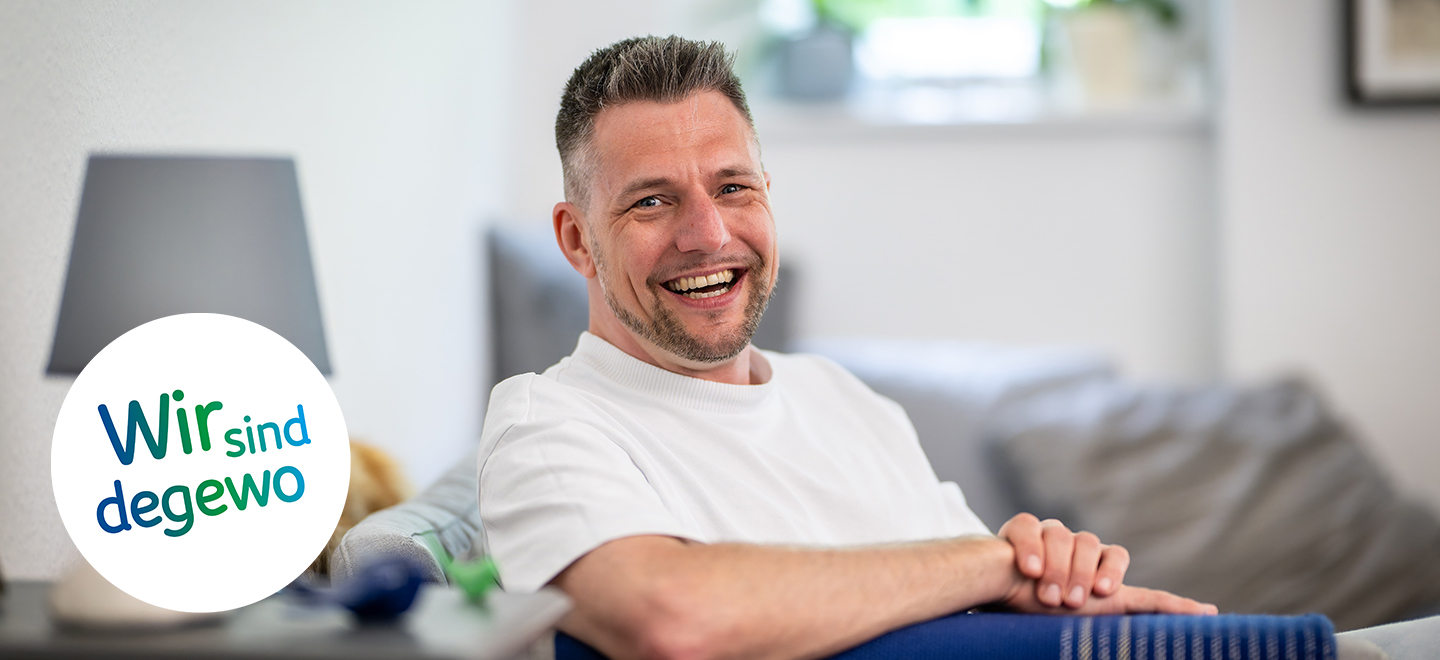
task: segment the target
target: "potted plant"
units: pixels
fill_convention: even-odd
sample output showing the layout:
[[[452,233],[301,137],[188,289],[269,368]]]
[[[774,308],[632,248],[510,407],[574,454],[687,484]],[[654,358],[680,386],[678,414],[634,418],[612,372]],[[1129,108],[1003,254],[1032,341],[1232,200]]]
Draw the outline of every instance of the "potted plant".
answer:
[[[1157,27],[1166,32],[1174,32],[1180,21],[1179,8],[1170,0],[1046,0],[1052,8],[1047,47],[1047,60],[1058,68],[1059,75],[1072,77],[1087,105],[1103,107],[1128,105],[1141,97],[1148,87],[1156,86],[1171,67],[1162,44],[1152,33],[1147,41],[1147,28]]]
[[[829,101],[844,98],[849,88],[854,74],[853,55],[853,38],[857,27],[846,19],[843,6],[860,4],[854,0],[847,2],[832,0],[811,0],[810,5],[815,19],[811,28],[804,33],[786,38],[779,45],[778,58],[778,81],[781,94],[792,99],[814,101]]]

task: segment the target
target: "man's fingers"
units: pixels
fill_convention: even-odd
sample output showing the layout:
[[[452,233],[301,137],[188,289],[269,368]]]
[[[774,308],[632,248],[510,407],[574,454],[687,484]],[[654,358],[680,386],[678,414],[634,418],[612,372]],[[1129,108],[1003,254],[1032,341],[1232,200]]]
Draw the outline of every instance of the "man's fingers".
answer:
[[[1100,560],[1095,578],[1094,593],[1098,596],[1108,596],[1114,593],[1122,583],[1130,562],[1130,557],[1128,552],[1124,547],[1116,545],[1102,545]]]
[[[1074,547],[1074,535],[1060,521],[1049,519],[1041,522],[1042,530],[1041,534],[1044,546],[1044,573],[1037,583],[1037,598],[1044,604],[1050,607],[1060,607],[1064,601],[1064,590],[1068,585]]]
[[[1010,542],[1015,550],[1017,569],[1027,578],[1038,579],[1043,575],[1044,565],[1044,548],[1041,537],[1041,521],[1035,516],[1028,513],[1022,513],[1015,516],[1005,523],[998,532],[998,536]]]
[[[1124,598],[1123,609],[1127,613],[1160,613],[1205,615],[1218,614],[1218,609],[1214,605],[1203,603],[1163,591],[1129,586],[1124,586],[1118,596]]]
[[[1156,613],[1206,615],[1218,614],[1218,610],[1215,606],[1179,596],[1164,591],[1121,585],[1112,596],[1090,598],[1078,612],[1083,615],[1100,615]],[[1018,611],[1056,614],[1077,613],[1074,609],[1064,606],[1053,606],[1033,599],[1028,591],[1006,604]]]
[[[1101,545],[1097,536],[1089,532],[1081,532],[1074,535],[1074,545],[1072,562],[1068,582],[1064,594],[1065,606],[1078,609],[1083,606],[1090,594],[1093,586],[1101,553]]]
[[[1078,608],[1083,607],[1091,595],[1105,597],[1114,594],[1121,588],[1129,563],[1129,554],[1123,547],[1102,545],[1096,536],[1085,531],[1075,535],[1058,520],[1050,519],[1042,521],[1027,512],[1012,518],[1001,527],[997,535],[1011,543],[1014,549],[1016,566],[1022,575],[1036,581],[1035,597],[1044,606]]]

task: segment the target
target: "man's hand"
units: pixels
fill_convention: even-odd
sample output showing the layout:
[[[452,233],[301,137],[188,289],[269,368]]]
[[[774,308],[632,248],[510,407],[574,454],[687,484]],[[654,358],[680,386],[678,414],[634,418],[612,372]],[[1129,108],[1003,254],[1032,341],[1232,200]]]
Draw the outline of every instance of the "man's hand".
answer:
[[[1102,544],[1091,532],[1073,533],[1058,520],[1050,519],[1042,521],[1032,514],[1022,512],[1006,522],[996,534],[1011,543],[1015,550],[1016,568],[1034,583],[1033,601],[1046,608],[1060,608],[1081,609],[1093,595],[1102,599],[1119,593],[1129,562],[1129,553],[1122,546]]]
[[[1123,585],[1122,581],[1129,564],[1129,553],[1122,546],[1102,544],[1094,534],[1087,532],[1073,533],[1056,519],[1042,520],[1031,514],[1023,513],[1014,517],[1001,527],[997,536],[1010,542],[1014,549],[1015,568],[1022,576],[1001,604],[1010,609],[1022,612],[1093,615],[1139,613],[1214,614],[1219,610],[1215,606],[1161,591]]]

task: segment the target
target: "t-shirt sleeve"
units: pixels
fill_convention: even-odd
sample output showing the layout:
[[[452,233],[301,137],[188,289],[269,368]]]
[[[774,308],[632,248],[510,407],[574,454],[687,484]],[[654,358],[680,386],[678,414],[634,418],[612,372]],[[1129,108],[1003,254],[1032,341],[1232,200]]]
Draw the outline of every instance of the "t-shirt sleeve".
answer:
[[[820,368],[827,370],[830,374],[828,381],[845,387],[846,394],[836,396],[837,400],[843,399],[853,401],[854,406],[866,400],[876,406],[873,418],[887,420],[886,425],[879,435],[889,440],[896,460],[909,466],[912,474],[917,476],[913,483],[924,483],[926,488],[935,487],[934,496],[938,499],[946,530],[951,535],[992,535],[986,524],[970,509],[961,488],[956,483],[939,481],[919,441],[918,435],[907,413],[899,403],[876,392],[857,377],[833,361],[819,356],[811,356]]]
[[[495,386],[482,435],[479,470],[479,502],[487,553],[497,562],[503,587],[512,592],[536,591],[580,557],[606,542],[625,537],[649,534],[693,538],[697,535],[673,516],[623,447],[625,430],[582,396],[546,379],[528,373]]]
[[[939,482],[940,495],[950,520],[955,526],[957,535],[993,535],[993,533],[983,521],[969,508],[962,491],[956,482]]]

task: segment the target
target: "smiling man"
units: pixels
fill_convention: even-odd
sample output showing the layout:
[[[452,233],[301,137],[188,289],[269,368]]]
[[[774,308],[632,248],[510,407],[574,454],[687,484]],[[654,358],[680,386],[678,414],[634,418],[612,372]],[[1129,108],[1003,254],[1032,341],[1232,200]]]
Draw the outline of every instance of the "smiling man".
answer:
[[[768,182],[748,118],[737,110],[736,102],[745,103],[736,83],[733,97],[718,90],[684,95],[677,84],[673,104],[641,99],[587,116],[586,100],[603,108],[604,99],[586,99],[585,79],[573,79],[556,128],[565,164],[567,201],[557,205],[554,216],[559,244],[576,268],[590,281],[591,333],[645,362],[675,372],[738,385],[758,382],[749,371],[752,351],[747,350],[777,277],[774,219],[769,206]],[[730,73],[723,60],[697,67],[696,78]]]
[[[576,606],[561,628],[614,657],[818,658],[902,626],[984,604],[1030,612],[1213,612],[1213,607],[1169,594],[1121,584],[1129,559],[1123,549],[1022,513],[993,536],[966,506],[958,486],[938,482],[903,411],[824,358],[759,351],[749,344],[777,278],[776,228],[757,137],[730,58],[719,45],[649,37],[623,41],[596,52],[576,70],[566,87],[556,125],[567,198],[552,213],[558,247],[588,282],[590,322],[574,353],[544,373],[515,376],[494,388],[482,438],[479,498],[487,551],[497,559],[505,589],[525,592],[552,583],[569,594]]]

